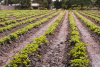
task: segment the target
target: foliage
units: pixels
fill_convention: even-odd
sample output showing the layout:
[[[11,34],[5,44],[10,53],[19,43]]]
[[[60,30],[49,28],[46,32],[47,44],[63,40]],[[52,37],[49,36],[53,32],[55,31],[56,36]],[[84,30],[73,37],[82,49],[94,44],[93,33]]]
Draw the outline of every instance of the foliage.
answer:
[[[80,11],[80,13],[87,16],[92,18],[93,19],[98,23],[100,23],[100,19],[99,18],[100,16],[98,15],[87,13],[86,12],[84,13]],[[97,16],[97,17],[96,18],[96,16]]]
[[[59,2],[58,0],[54,2],[54,7],[57,9],[61,8],[62,5],[61,2]]]
[[[43,42],[48,43],[47,38],[46,40],[46,36],[40,36],[39,38],[35,38],[34,42],[32,44],[28,44],[26,47],[27,48],[22,49],[19,53],[19,55],[14,56],[14,57],[12,61],[9,62],[11,63],[5,66],[7,67],[29,67],[29,66],[31,62],[31,60],[27,57],[33,56],[31,55],[35,55],[34,54],[39,47],[39,46],[43,44]],[[38,55],[38,56],[41,60],[41,56]]]
[[[89,67],[88,64],[89,63],[90,63],[89,59],[86,58],[88,57],[82,57],[79,59],[75,59],[70,62],[72,64],[71,67]]]
[[[100,9],[100,0],[97,0],[96,3],[99,7]]]
[[[41,24],[45,23],[47,21],[51,18],[57,15],[60,11],[57,12],[57,13],[55,13],[54,14],[46,18],[45,18],[32,24],[27,25],[26,27],[22,28],[22,29],[18,30],[13,33],[7,36],[7,37],[4,37],[3,39],[0,39],[0,45],[2,44],[3,45],[4,43],[9,43],[14,40],[17,39],[17,37],[21,36],[22,35],[26,34],[28,31],[31,30],[32,28],[36,28],[39,27]],[[22,22],[23,23],[31,22],[34,21],[34,18],[31,19],[30,21],[29,20],[26,20],[26,22]],[[5,28],[3,30],[1,29],[1,32],[6,29],[9,29],[10,31],[11,27],[14,27],[14,25],[13,26],[11,25],[11,27],[9,27],[9,25],[8,25],[8,28]],[[18,22],[17,25],[21,25]],[[13,37],[11,36],[13,34],[14,36]],[[49,15],[50,13],[47,14],[46,15]],[[16,37],[16,36],[18,36]]]
[[[91,4],[91,0],[63,0],[59,2],[60,1],[56,0],[54,3],[55,8],[59,9],[57,8],[61,7],[60,8],[62,7],[64,9],[69,9],[74,7],[74,6],[78,7],[82,6],[81,7],[82,10],[84,6],[90,6]]]
[[[75,11],[75,14],[85,23],[87,27],[89,27],[90,30],[92,30],[99,35],[100,35],[100,28],[96,26],[96,25],[85,18],[79,14]]]
[[[44,36],[40,36],[39,38],[35,38],[32,44],[29,44],[23,49],[19,52],[19,55],[14,56],[13,60],[7,65],[5,66],[8,67],[29,67],[31,62],[31,59],[30,61],[29,57],[34,55],[34,54],[37,50],[39,47],[40,46],[44,43],[48,44],[48,40],[46,39],[46,35],[42,35]],[[41,56],[39,55],[37,55],[39,58],[41,61]],[[59,18],[63,17],[64,13],[60,16],[61,17]],[[59,13],[60,12],[56,13],[55,14],[55,15]],[[60,19],[60,20],[61,20],[62,19]],[[58,21],[58,20],[57,19],[57,21]],[[59,22],[60,22],[60,21],[59,20]],[[55,23],[54,22],[54,24],[55,24]]]
[[[79,33],[77,27],[76,23],[75,23],[73,15],[72,15],[70,11],[69,16],[70,24],[72,29],[71,36],[71,40],[70,41],[71,45],[72,45],[76,46],[67,54],[70,55],[74,58],[74,59],[70,61],[72,67],[89,67],[89,63],[90,63],[89,59],[86,57],[89,57],[85,54],[87,54],[86,51],[86,46],[88,46],[88,45],[81,42],[80,39]]]
[[[11,29],[21,25],[27,23],[32,23],[30,22],[37,20],[35,19],[39,19],[45,16],[55,12],[55,11],[42,15],[41,14],[43,13],[39,14],[36,15],[41,15],[39,17],[35,18],[32,18],[18,23],[16,23],[14,22],[19,21],[20,21],[24,19],[30,18],[32,16],[29,16],[22,18],[14,20],[9,20],[4,22],[6,23],[0,23],[0,25],[6,27],[4,27],[0,28],[0,32],[6,31],[7,30],[11,30]],[[11,24],[10,23],[14,23],[16,24]],[[7,25],[9,26],[7,26],[4,25]],[[34,14],[33,16],[35,16]],[[8,24],[10,24],[10,25],[9,25]]]
[[[58,26],[59,22],[61,22],[64,15],[65,15],[65,11],[56,21],[56,22],[49,27],[45,33],[45,35],[53,35],[55,30]]]
[[[90,14],[92,16],[91,19],[94,15],[94,17],[99,18],[100,18],[100,17],[99,13],[97,16],[96,12],[84,11],[81,12],[80,10],[81,14],[82,12],[86,14],[86,16],[89,16],[90,18]]]

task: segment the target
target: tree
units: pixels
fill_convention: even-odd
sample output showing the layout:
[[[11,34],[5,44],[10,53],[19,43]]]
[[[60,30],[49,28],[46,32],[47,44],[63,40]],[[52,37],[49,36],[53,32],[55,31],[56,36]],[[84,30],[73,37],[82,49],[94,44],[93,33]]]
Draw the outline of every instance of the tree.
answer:
[[[67,9],[71,8],[71,5],[70,0],[66,1],[65,5],[66,3],[66,7]]]
[[[27,8],[31,6],[31,1],[29,0],[19,0],[20,3],[22,7],[27,7]]]
[[[52,0],[48,0],[48,7],[50,10],[51,3],[52,5]]]
[[[58,9],[62,7],[62,2],[60,0],[60,2],[57,0],[54,2],[54,6],[57,10]]]
[[[81,6],[81,8],[82,10],[84,6],[87,6],[91,4],[91,0],[70,0],[70,2],[72,5]]]
[[[96,3],[99,7],[100,9],[100,0],[97,0]]]
[[[45,8],[48,8],[49,4],[48,6],[48,1],[47,0],[43,0],[43,4]]]
[[[15,1],[13,0],[8,0],[8,4],[14,4],[16,0]]]
[[[65,0],[62,0],[62,7],[64,10],[66,5],[65,4]]]
[[[10,4],[18,4],[19,3],[23,9],[24,6],[25,7],[27,8],[31,6],[31,1],[29,0],[5,0],[5,4],[9,5]]]

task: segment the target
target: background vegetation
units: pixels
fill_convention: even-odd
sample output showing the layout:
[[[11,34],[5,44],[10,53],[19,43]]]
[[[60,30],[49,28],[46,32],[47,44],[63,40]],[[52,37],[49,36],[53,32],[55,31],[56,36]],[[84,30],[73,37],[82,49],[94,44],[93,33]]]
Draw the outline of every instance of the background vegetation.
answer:
[[[56,1],[52,0],[4,0],[4,4],[7,5],[11,4],[9,5],[16,4],[20,4],[21,8],[29,8],[30,7],[32,2],[35,3],[35,2],[40,4],[44,6],[46,8],[50,9],[50,6],[52,6],[56,8],[57,9],[61,8],[65,9],[69,9],[72,8],[70,9],[77,8],[84,9],[89,8],[96,7],[100,9],[100,0],[54,0]],[[3,0],[0,0],[1,1]]]

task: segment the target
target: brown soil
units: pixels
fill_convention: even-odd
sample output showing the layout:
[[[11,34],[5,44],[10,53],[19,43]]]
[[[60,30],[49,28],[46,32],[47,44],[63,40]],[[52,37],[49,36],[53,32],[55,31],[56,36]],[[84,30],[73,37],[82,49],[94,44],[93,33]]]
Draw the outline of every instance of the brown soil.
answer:
[[[41,25],[41,27],[37,28],[38,29],[34,28],[25,35],[23,35],[20,37],[19,38],[19,39],[15,41],[10,44],[7,44],[1,47],[0,50],[0,65],[3,66],[9,63],[9,60],[12,60],[14,58],[12,57],[19,53],[20,50],[26,47],[26,45],[32,43],[35,37],[36,38],[42,35],[43,35],[50,25],[55,22],[57,18],[62,14],[60,12],[60,14],[54,17],[47,22]]]
[[[36,20],[30,23],[23,24],[19,26],[15,27],[17,28],[12,28],[11,30],[7,30],[2,33],[0,33],[1,36],[0,37],[1,40],[2,38],[7,36],[12,33],[20,29],[25,27],[30,24],[35,23],[35,22],[47,17],[51,15],[48,15],[44,17]],[[34,18],[36,18],[35,16]]]
[[[100,51],[99,53],[100,49],[100,45],[94,40],[95,35],[94,37],[92,37],[91,32],[89,32],[87,28],[85,28],[87,27],[83,25],[85,24],[81,23],[83,22],[79,20],[77,16],[73,13],[74,18],[80,33],[81,33],[81,38],[84,43],[88,44],[87,48],[87,52],[90,60],[91,62],[90,66],[93,67],[99,67],[100,65],[100,61],[99,63],[100,59]],[[98,41],[98,40],[97,39],[97,41]]]
[[[100,23],[98,23],[93,19],[92,18],[82,14],[78,12],[78,13],[87,19],[91,22],[93,23],[100,28]]]
[[[13,20],[16,19],[12,14],[9,19],[9,20]]]
[[[65,64],[65,67],[71,67],[70,61],[73,60],[73,57],[67,54],[74,48],[74,45],[70,45],[69,39],[70,41],[71,37],[70,39],[71,35],[71,33],[69,32],[66,39],[67,39],[66,42],[66,47],[64,55],[65,56],[64,59],[66,59],[62,62]],[[71,28],[69,26],[69,31],[71,31]]]
[[[100,36],[96,33],[88,29],[88,30],[93,38],[93,40],[97,42],[99,45],[100,41]],[[85,22],[82,23],[83,25],[84,26],[87,28],[87,26],[83,23]],[[81,20],[80,18],[81,23],[82,21]],[[83,16],[83,15],[82,14],[82,16]]]
[[[70,45],[69,39],[70,41],[71,37],[71,32],[72,30],[70,26],[69,17],[68,20],[68,32],[69,30],[66,40],[65,44],[66,42],[66,47],[64,55],[64,56],[63,60],[64,58],[63,62],[65,65],[65,67],[71,67],[70,61],[73,59],[72,56],[68,55],[68,54],[74,47],[74,45]]]
[[[62,58],[64,58],[65,48],[66,50],[66,44],[65,43],[68,32],[68,22],[67,24],[68,11],[63,19],[63,21],[64,19],[63,24],[59,24],[59,25],[56,29],[54,33],[56,34],[52,35],[48,35],[47,38],[49,42],[45,48],[41,50],[40,56],[41,55],[42,56],[42,60],[39,62],[34,63],[34,61],[33,61],[31,66],[29,67],[62,67],[66,65],[63,64],[63,60],[66,60]]]

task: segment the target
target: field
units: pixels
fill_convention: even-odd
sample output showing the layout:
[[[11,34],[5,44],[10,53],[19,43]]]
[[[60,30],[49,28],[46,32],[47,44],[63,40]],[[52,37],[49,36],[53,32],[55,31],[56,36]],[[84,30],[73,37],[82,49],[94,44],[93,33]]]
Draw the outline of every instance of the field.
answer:
[[[10,10],[6,11],[2,10],[1,12],[0,10],[0,67],[90,67],[99,67],[100,65],[100,11],[92,10],[90,11],[89,9],[88,11],[84,10],[80,10],[74,11],[76,10],[67,11],[69,10],[64,11],[63,9],[63,11],[57,10],[59,11],[51,10]]]

